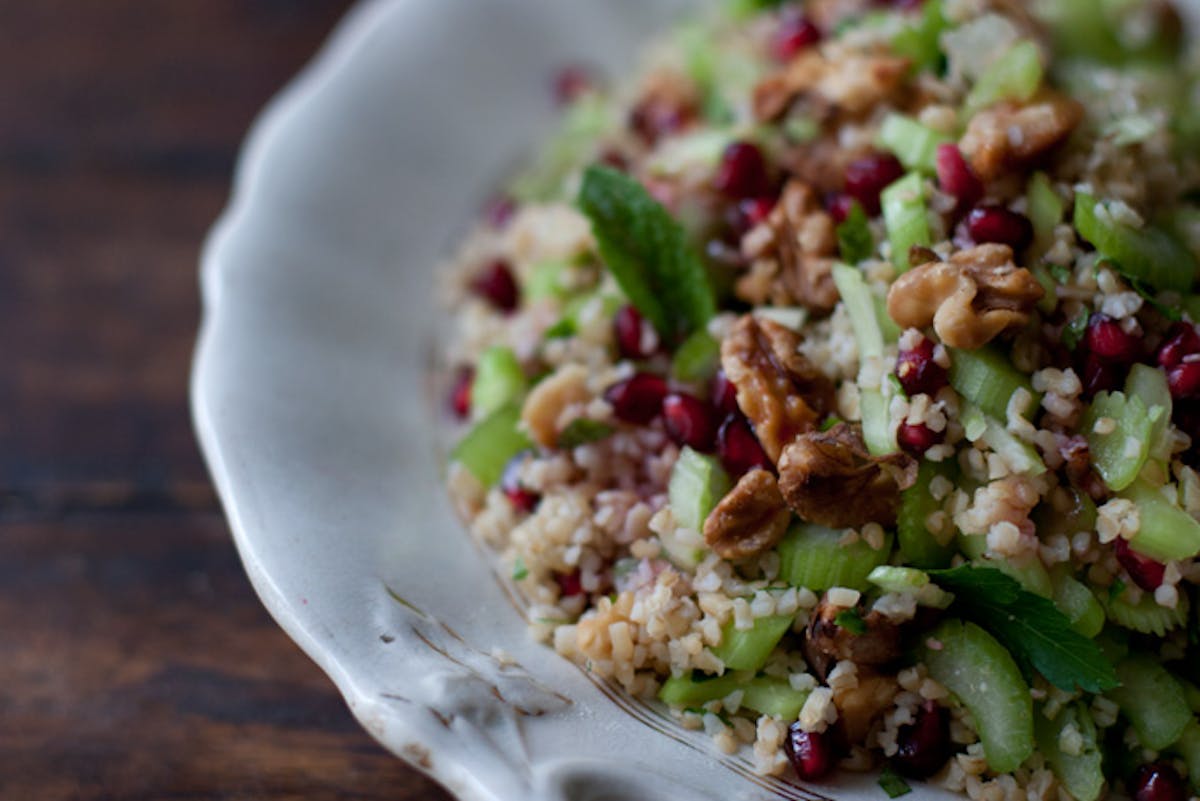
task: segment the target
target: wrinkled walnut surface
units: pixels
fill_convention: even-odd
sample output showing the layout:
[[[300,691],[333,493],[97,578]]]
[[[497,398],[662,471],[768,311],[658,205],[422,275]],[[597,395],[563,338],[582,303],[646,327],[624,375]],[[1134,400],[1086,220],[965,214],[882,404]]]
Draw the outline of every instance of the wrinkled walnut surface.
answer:
[[[976,113],[972,118],[959,145],[976,174],[985,181],[991,181],[1010,171],[1023,169],[1068,138],[1082,119],[1084,112],[1082,105],[1073,99],[1046,89],[1027,104],[1003,103]]]
[[[741,559],[756,555],[775,546],[785,534],[792,515],[780,492],[774,475],[765,470],[756,469],[745,474],[709,515],[704,524],[704,535],[706,542],[715,553],[726,559]]]

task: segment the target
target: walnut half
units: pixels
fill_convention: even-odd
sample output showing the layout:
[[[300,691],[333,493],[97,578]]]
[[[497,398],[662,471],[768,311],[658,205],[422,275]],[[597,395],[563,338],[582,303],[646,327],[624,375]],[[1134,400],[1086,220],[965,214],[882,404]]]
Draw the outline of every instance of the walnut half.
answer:
[[[745,474],[734,487],[716,506],[704,523],[705,541],[716,554],[725,559],[741,559],[756,555],[773,547],[784,536],[792,514],[781,496],[774,474],[762,469],[755,469]]]
[[[959,145],[977,176],[987,182],[999,177],[1007,170],[1019,170],[1035,162],[1043,155],[1066,140],[1083,118],[1084,107],[1073,99],[1051,91],[1044,91],[1026,104],[1002,103],[977,113],[972,118]]]
[[[984,244],[956,253],[946,262],[929,262],[901,275],[890,288],[887,299],[888,314],[901,327],[922,328],[932,323],[937,334],[947,346],[965,349],[979,348],[1007,329],[1025,324],[1044,290],[1030,271],[1014,265],[1012,249],[1006,245]]]

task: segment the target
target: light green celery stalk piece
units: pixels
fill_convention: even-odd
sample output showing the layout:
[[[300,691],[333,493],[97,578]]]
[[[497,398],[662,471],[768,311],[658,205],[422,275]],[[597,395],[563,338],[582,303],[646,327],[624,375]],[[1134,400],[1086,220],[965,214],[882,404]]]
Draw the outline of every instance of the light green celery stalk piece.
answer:
[[[884,189],[881,195],[881,203],[885,225],[892,250],[892,262],[901,274],[910,268],[909,256],[911,248],[915,246],[928,247],[932,242],[927,215],[924,183],[920,172],[911,172]]]
[[[1037,476],[1046,472],[1046,467],[1035,447],[1015,437],[1006,427],[968,400],[963,399],[960,410],[960,419],[964,427],[967,438],[972,442],[981,440],[995,452],[1005,458],[1014,472]]]
[[[450,462],[460,462],[484,487],[490,487],[498,483],[509,460],[522,451],[533,447],[529,439],[519,431],[520,407],[514,403],[503,406],[475,425],[458,444],[450,455]]]
[[[1193,718],[1181,686],[1159,662],[1156,656],[1141,653],[1128,656],[1116,665],[1116,673],[1122,685],[1108,692],[1132,724],[1143,745],[1154,750],[1161,750],[1175,743]]]
[[[1162,418],[1164,410],[1159,405],[1149,410],[1138,395],[1127,396],[1124,392],[1101,392],[1096,395],[1080,423],[1080,432],[1087,438],[1092,464],[1110,490],[1119,491],[1129,486],[1137,477],[1147,459],[1152,441],[1152,433],[1158,420]]]
[[[893,153],[907,169],[921,171],[932,174],[936,171],[936,158],[937,148],[941,144],[953,141],[953,137],[929,128],[911,117],[893,112],[885,118],[878,136],[878,144],[884,149]]]
[[[1200,554],[1200,524],[1175,501],[1169,500],[1160,489],[1138,479],[1120,493],[1121,497],[1128,498],[1139,508],[1139,531],[1129,542],[1131,548],[1138,553],[1164,562],[1186,559]],[[1171,492],[1177,498],[1177,492]]]
[[[1136,227],[1113,217],[1111,204],[1097,201],[1094,196],[1080,191],[1075,198],[1074,223],[1081,237],[1093,245],[1101,255],[1116,262],[1122,274],[1145,283],[1158,290],[1171,290],[1184,294],[1189,293],[1197,277],[1198,264],[1195,256],[1170,233],[1149,223]]]
[[[979,79],[966,98],[965,111],[968,117],[987,107],[1004,100],[1023,102],[1032,98],[1042,83],[1044,74],[1039,49],[1036,43],[1030,40],[1022,40],[1013,46],[1008,52],[989,67]]]
[[[482,419],[506,404],[519,400],[525,393],[527,382],[520,364],[515,354],[510,348],[497,345],[489,348],[480,355],[471,389],[471,406],[472,416],[476,419]]]
[[[870,453],[877,456],[893,453],[898,449],[895,432],[892,428],[888,409],[893,391],[889,381],[878,385],[880,365],[884,351],[884,337],[873,294],[858,269],[837,263],[833,268],[834,280],[852,323],[859,351],[860,365],[860,408],[862,419],[864,441]]]
[[[1063,785],[1077,801],[1098,801],[1105,786],[1105,777],[1102,769],[1103,753],[1098,744],[1096,728],[1088,707],[1080,701],[1064,707],[1053,720],[1049,719],[1041,708],[1034,712],[1035,730],[1038,746],[1055,774]],[[1068,753],[1060,746],[1063,733],[1069,726],[1078,737],[1078,749]]]
[[[1047,175],[1040,171],[1031,176],[1026,193],[1029,216],[1035,230],[1035,253],[1040,254],[1044,253],[1052,246],[1055,227],[1062,222],[1066,204],[1057,195]]]
[[[1141,399],[1148,411],[1153,412],[1157,407],[1163,410],[1153,422],[1150,434],[1149,457],[1163,461],[1169,461],[1172,443],[1169,433],[1169,423],[1172,416],[1173,403],[1164,371],[1141,363],[1132,366],[1125,386],[1125,394],[1129,397],[1136,397]]]

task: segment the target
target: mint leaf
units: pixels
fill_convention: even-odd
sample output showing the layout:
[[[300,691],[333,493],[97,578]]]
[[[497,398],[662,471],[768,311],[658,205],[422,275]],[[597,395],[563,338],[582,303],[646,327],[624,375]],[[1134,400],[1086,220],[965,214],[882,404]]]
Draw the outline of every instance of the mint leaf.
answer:
[[[1085,334],[1090,317],[1088,310],[1086,308],[1082,310],[1065,326],[1061,335],[1061,343],[1068,349],[1074,351]]]
[[[867,628],[865,622],[856,609],[847,609],[836,614],[835,621],[836,625],[854,634],[859,635],[864,634]]]
[[[952,569],[928,571],[931,577],[940,587],[955,593],[954,605],[963,616],[981,626],[1003,643],[1023,670],[1035,669],[1057,688],[1073,692],[1076,685],[1088,692],[1100,692],[1120,685],[1113,668],[1095,643],[1074,631],[1068,618],[1050,601],[1025,590],[1013,579],[995,569],[965,565]]]
[[[593,164],[585,172],[577,203],[591,222],[601,258],[627,297],[668,342],[675,342],[705,325],[716,313],[716,304],[705,266],[688,243],[684,229],[636,180],[612,168]]]
[[[889,798],[894,799],[912,792],[912,787],[889,767],[885,767],[881,772],[878,781],[878,785],[882,788]]]
[[[585,418],[577,418],[569,423],[559,435],[557,444],[559,448],[569,449],[600,440],[609,436],[614,432],[614,428],[606,423]]]
[[[875,250],[875,243],[869,225],[868,219],[861,205],[855,201],[845,220],[837,226],[836,233],[841,259],[849,265],[856,265],[872,256]]]

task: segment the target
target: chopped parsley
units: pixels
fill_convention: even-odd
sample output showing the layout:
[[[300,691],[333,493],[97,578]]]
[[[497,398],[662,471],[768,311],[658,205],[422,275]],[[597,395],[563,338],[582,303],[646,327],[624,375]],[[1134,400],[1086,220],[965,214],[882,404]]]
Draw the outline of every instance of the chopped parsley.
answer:
[[[558,440],[558,448],[570,449],[606,438],[614,432],[614,428],[606,423],[586,418],[577,418],[569,423],[560,434]]]
[[[890,798],[894,799],[912,792],[912,787],[889,767],[885,767],[881,772],[878,780],[878,784]]]
[[[1090,317],[1089,311],[1085,308],[1072,318],[1064,328],[1061,337],[1061,341],[1064,346],[1070,350],[1074,351],[1085,334]]]
[[[836,625],[854,634],[858,635],[865,634],[867,627],[865,622],[859,613],[857,609],[847,609],[838,613],[835,619]]]
[[[514,563],[511,577],[513,581],[520,581],[528,577],[528,571],[522,557],[518,556]]]

